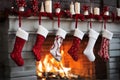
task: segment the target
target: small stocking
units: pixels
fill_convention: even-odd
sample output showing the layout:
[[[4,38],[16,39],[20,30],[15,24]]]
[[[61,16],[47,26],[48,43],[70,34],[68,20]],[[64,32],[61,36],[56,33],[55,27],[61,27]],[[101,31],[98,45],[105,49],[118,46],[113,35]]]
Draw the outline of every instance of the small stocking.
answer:
[[[77,61],[78,59],[78,54],[77,53],[79,49],[80,45],[80,43],[84,35],[84,33],[78,29],[75,29],[74,36],[73,43],[71,47],[68,51],[68,52],[73,59],[73,60]]]
[[[111,31],[105,30],[103,31],[102,40],[101,47],[99,52],[98,55],[106,61],[109,59],[108,48],[109,50],[109,41],[112,39],[113,33],[109,32]]]
[[[20,28],[19,28],[16,34],[16,38],[13,51],[12,52],[10,55],[14,62],[19,66],[20,66],[24,65],[24,61],[21,55],[21,52],[25,43],[28,39],[28,33]]]
[[[62,30],[64,29],[59,28],[55,38],[54,43],[51,48],[50,51],[50,52],[54,58],[58,61],[61,61],[61,57],[60,48],[62,44],[63,40],[64,38],[65,40],[66,32],[67,31]]]
[[[36,60],[39,61],[41,59],[41,55],[40,55],[42,44],[43,44],[46,37],[48,33],[48,30],[44,28],[44,27],[40,25],[37,32],[37,37],[36,42],[32,50],[33,50]]]
[[[94,46],[99,35],[100,34],[92,29],[90,29],[89,34],[89,39],[88,44],[85,50],[84,49],[84,53],[90,61],[94,61],[95,59],[95,57],[93,51]]]

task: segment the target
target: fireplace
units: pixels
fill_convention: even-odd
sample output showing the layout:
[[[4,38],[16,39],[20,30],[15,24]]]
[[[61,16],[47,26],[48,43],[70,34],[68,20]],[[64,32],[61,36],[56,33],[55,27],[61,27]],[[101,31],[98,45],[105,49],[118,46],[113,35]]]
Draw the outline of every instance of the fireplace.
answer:
[[[0,54],[2,58],[1,57],[2,60],[0,66],[0,70],[3,74],[0,73],[0,80],[41,80],[43,77],[43,80],[47,79],[48,80],[65,80],[63,79],[71,80],[69,79],[76,80],[85,80],[83,79],[92,80],[98,80],[96,79],[105,80],[112,80],[114,79],[119,80],[120,78],[120,68],[119,64],[120,60],[120,53],[119,55],[120,49],[120,44],[119,46],[120,40],[120,34],[119,29],[120,31],[119,23],[112,23],[108,22],[107,25],[107,29],[111,30],[114,34],[113,38],[110,42],[109,51],[110,58],[108,62],[104,62],[97,54],[98,51],[100,46],[101,40],[101,36],[98,38],[94,48],[94,51],[96,58],[95,62],[90,62],[83,53],[83,51],[85,48],[87,44],[89,38],[88,37],[87,30],[88,32],[87,22],[79,22],[78,24],[78,28],[84,32],[86,34],[81,42],[78,54],[80,59],[76,62],[72,60],[72,59],[67,52],[70,47],[72,44],[73,36],[72,36],[74,28],[74,21],[70,19],[61,19],[61,28],[62,28],[68,32],[67,36],[65,38],[61,47],[62,61],[59,63],[54,60],[49,51],[51,46],[52,46],[57,28],[57,21],[55,18],[53,21],[48,19],[49,18],[42,18],[42,25],[46,27],[49,31],[49,34],[46,39],[42,47],[42,58],[40,62],[36,62],[32,50],[34,43],[35,45],[36,36],[36,32],[38,28],[38,18],[35,17],[25,18],[22,21],[22,28],[26,31],[30,33],[29,38],[24,47],[22,52],[22,56],[25,62],[24,66],[20,67],[17,66],[9,56],[14,46],[15,36],[15,34],[18,28],[18,18],[14,16],[9,16],[9,21],[6,21],[4,25],[0,24],[4,26],[2,30],[0,30],[1,34],[0,35],[5,35],[0,40],[4,43],[0,43],[0,45],[7,45],[2,47],[1,47],[0,51],[5,54]],[[97,21],[93,22],[93,29],[100,33],[102,29],[102,23],[100,22],[95,22]],[[49,69],[48,67],[46,68],[45,66],[49,66]],[[8,46],[7,48],[5,47]]]
[[[50,50],[51,46],[53,43],[55,36],[56,35],[49,35],[45,41],[44,45],[43,43],[42,53],[41,51],[42,56],[41,54],[42,57],[40,61],[36,62],[36,71],[38,76],[38,80],[62,80],[66,79],[71,80],[95,80],[97,76],[98,78],[99,76],[98,77],[99,70],[100,72],[101,70],[104,77],[102,78],[107,79],[107,66],[106,66],[107,64],[103,61],[102,60],[97,54],[98,51],[100,47],[99,43],[101,42],[101,35],[99,38],[96,43],[94,51],[97,58],[96,58],[96,62],[90,62],[87,58],[83,53],[84,50],[87,44],[88,40],[88,35],[86,34],[81,42],[80,47],[78,53],[79,59],[78,61],[74,61],[68,53],[68,51],[70,48],[72,44],[72,42],[73,36],[71,35],[67,35],[67,36],[63,42],[62,46],[61,47],[60,51],[62,55],[62,60],[61,62],[57,62],[50,53]],[[100,62],[104,64],[99,64],[97,61],[102,61]],[[98,66],[102,66],[105,68],[100,69],[100,67]]]

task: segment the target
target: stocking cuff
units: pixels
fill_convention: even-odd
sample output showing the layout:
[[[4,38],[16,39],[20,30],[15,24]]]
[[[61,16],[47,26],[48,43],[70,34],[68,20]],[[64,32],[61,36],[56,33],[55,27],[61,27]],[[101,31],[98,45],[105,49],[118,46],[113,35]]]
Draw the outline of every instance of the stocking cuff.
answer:
[[[84,35],[84,33],[78,29],[75,29],[74,36],[75,36],[81,39],[81,41]]]
[[[47,36],[49,31],[41,25],[40,24],[37,32],[37,34],[39,34],[45,37],[46,39],[46,35]]]
[[[97,39],[99,35],[99,33],[92,29],[90,29],[89,33],[89,37],[91,37]]]
[[[58,35],[62,37],[64,40],[67,33],[66,31],[60,28],[59,28],[56,35]]]
[[[18,30],[16,34],[16,36],[21,38],[25,40],[29,40],[28,39],[29,34],[25,31],[20,28],[18,28]]]
[[[105,29],[103,32],[103,37],[107,38],[107,39],[111,40],[113,36],[113,33]]]

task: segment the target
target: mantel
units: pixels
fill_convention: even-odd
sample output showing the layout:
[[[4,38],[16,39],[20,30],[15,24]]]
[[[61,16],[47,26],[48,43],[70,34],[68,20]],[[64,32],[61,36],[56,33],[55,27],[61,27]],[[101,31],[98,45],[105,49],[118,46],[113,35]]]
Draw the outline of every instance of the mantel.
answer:
[[[36,16],[32,16],[30,17],[22,17],[22,19],[29,19],[27,20],[31,19],[36,20],[40,19]],[[60,18],[61,21],[74,21],[76,19],[68,18]],[[18,16],[9,16],[9,19],[18,19]],[[92,22],[103,22],[103,20],[99,20],[91,19]],[[49,20],[47,19],[51,20],[47,17],[42,17],[42,20]],[[79,20],[79,21],[83,22],[87,22],[91,20],[89,19],[83,21]],[[57,17],[53,17],[53,21],[56,21],[57,19]],[[110,23],[114,22],[111,20],[106,21],[109,23]]]
[[[38,17],[31,16],[33,17],[26,17],[28,18],[23,17],[22,20],[22,28],[30,33],[34,33],[33,34],[37,31],[39,24]],[[42,24],[45,28],[49,30],[49,32],[54,34],[58,28],[58,25],[57,18],[55,18],[52,20],[51,20],[47,17],[42,17]],[[61,19],[61,23],[60,27],[67,31],[69,33],[71,33],[75,28],[75,21],[74,19],[66,18],[61,18],[60,21]],[[12,31],[13,33],[16,32],[16,31],[18,28],[19,27],[18,22],[19,22],[18,20],[18,16],[9,16],[9,26],[10,24],[9,29],[10,33]],[[120,24],[119,22],[113,22],[110,20],[105,24],[107,25],[107,29],[115,33],[119,33],[120,27],[119,28]],[[97,31],[100,32],[101,32],[103,28],[102,29],[103,25],[103,21],[99,21],[91,19],[93,20],[90,21],[92,21],[92,25],[93,27],[92,28]],[[91,20],[85,21],[80,21],[79,19],[78,26],[78,27],[81,31],[86,32],[87,32],[89,28],[88,25],[89,27],[89,21]]]

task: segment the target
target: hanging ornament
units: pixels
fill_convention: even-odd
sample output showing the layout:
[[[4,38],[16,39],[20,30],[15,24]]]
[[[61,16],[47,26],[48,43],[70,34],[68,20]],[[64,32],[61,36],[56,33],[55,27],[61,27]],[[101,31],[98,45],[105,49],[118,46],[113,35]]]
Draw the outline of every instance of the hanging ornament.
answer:
[[[106,5],[103,9],[103,14],[107,16],[109,16],[109,7],[107,6]]]
[[[59,2],[58,2],[54,4],[54,6],[56,13],[60,13],[61,9],[59,8],[61,7]]]
[[[27,5],[25,1],[26,0],[16,0],[17,4],[17,5],[19,8],[19,12],[16,12],[20,15],[19,16],[27,17],[31,16],[31,10],[29,9],[25,11],[25,8]]]
[[[19,13],[18,11],[19,17],[19,27],[21,27],[21,17],[24,11],[25,6],[26,8],[26,4],[25,0],[16,0],[17,4],[19,8]]]
[[[26,3],[25,0],[16,0],[17,4],[19,8],[19,11],[24,11],[24,7],[26,7]]]
[[[102,15],[104,20],[106,20],[110,19],[109,8],[110,7],[106,6],[103,8],[103,14]]]
[[[85,5],[83,5],[84,16],[85,15],[89,15],[89,6]]]
[[[83,5],[83,6],[82,10],[83,8],[85,18],[88,19],[93,18],[93,16],[90,12],[89,10],[89,6],[85,5]]]

